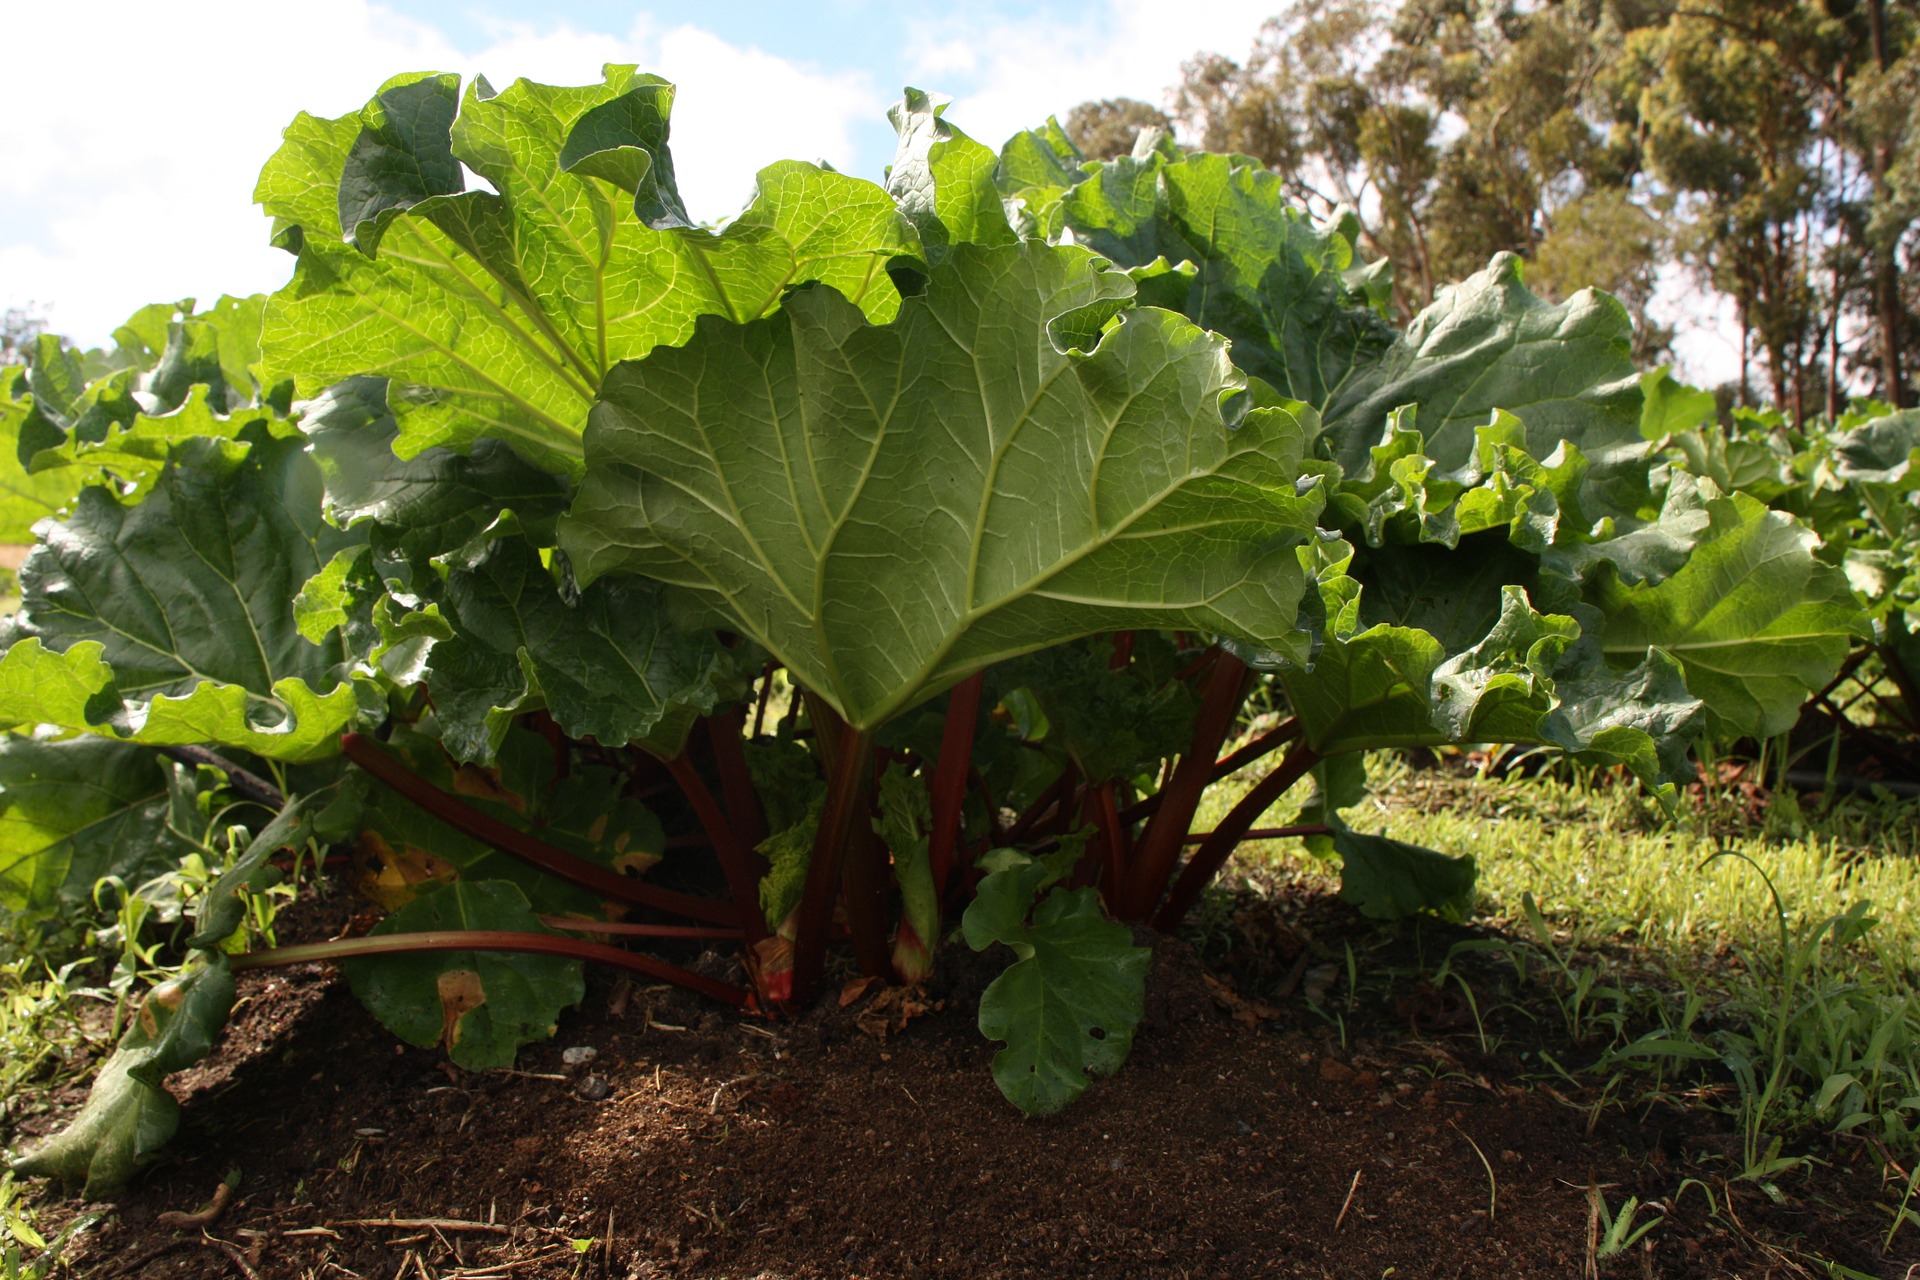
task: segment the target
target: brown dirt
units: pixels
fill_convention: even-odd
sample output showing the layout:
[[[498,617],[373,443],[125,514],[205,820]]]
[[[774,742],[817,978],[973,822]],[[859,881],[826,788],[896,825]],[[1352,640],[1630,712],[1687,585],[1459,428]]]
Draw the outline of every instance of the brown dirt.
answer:
[[[241,975],[242,1008],[213,1059],[172,1082],[186,1105],[182,1131],[160,1164],[111,1207],[53,1203],[50,1220],[104,1210],[71,1255],[73,1275],[109,1280],[203,1277],[417,1280],[890,1277],[1557,1277],[1601,1276],[1744,1277],[1829,1274],[1817,1254],[1871,1277],[1905,1276],[1908,1262],[1879,1255],[1888,1199],[1860,1148],[1823,1150],[1826,1163],[1782,1180],[1783,1204],[1732,1178],[1724,1121],[1703,1109],[1595,1107],[1599,1093],[1548,1087],[1510,1053],[1487,1056],[1452,1002],[1413,983],[1344,1015],[1347,1035],[1294,994],[1243,1001],[1180,941],[1160,939],[1132,1061],[1058,1118],[1025,1121],[998,1096],[971,1010],[998,961],[949,949],[927,1012],[880,1039],[877,994],[778,1024],[720,1012],[676,991],[597,980],[552,1043],[523,1051],[517,1073],[463,1074],[437,1054],[400,1047],[322,967]],[[1620,1259],[1593,1259],[1592,1187],[1616,1208],[1630,1195],[1667,1204],[1669,1219]],[[235,1167],[239,1192],[206,1230],[164,1227],[157,1215],[198,1209]],[[1335,903],[1295,902],[1326,939],[1329,921],[1360,929]],[[60,1114],[31,1117],[14,1140],[53,1128]],[[598,1051],[588,1065],[562,1063],[569,1045]],[[1715,1203],[1697,1189],[1671,1201],[1687,1176],[1704,1179]]]

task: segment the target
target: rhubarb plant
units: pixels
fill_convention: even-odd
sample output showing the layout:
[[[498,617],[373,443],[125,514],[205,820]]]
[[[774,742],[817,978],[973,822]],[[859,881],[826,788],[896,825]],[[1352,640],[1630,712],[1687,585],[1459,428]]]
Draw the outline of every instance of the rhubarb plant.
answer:
[[[1838,693],[1839,676],[1816,699],[1816,710],[1882,767],[1902,775],[1916,767],[1912,753],[1890,735],[1872,730],[1874,722],[1909,736],[1920,728],[1920,498],[1920,413],[1869,401],[1858,402],[1834,420],[1811,420],[1795,428],[1776,412],[1737,411],[1727,430],[1714,426],[1712,402],[1675,385],[1667,390],[1676,427],[1672,454],[1681,465],[1804,523],[1820,536],[1820,559],[1839,568],[1873,625],[1841,670],[1854,684],[1847,694]]]
[[[28,1165],[109,1190],[149,1156],[168,1123],[158,1078],[203,1051],[230,1002],[233,969],[331,960],[387,1027],[474,1070],[507,1064],[580,996],[582,965],[614,965],[768,1017],[805,1011],[841,938],[869,977],[938,982],[939,946],[954,934],[1011,960],[980,1005],[1001,1089],[1024,1111],[1054,1111],[1124,1060],[1141,1013],[1147,956],[1131,929],[1173,930],[1271,806],[1312,778],[1297,835],[1343,866],[1343,896],[1370,916],[1471,910],[1473,860],[1353,832],[1340,815],[1364,794],[1367,751],[1478,742],[1539,744],[1628,770],[1670,803],[1697,736],[1773,733],[1866,632],[1863,608],[1804,524],[1673,451],[1691,400],[1630,364],[1625,311],[1593,292],[1550,304],[1502,257],[1397,332],[1382,312],[1389,264],[1359,260],[1350,223],[1316,224],[1245,158],[1191,153],[1156,135],[1119,161],[1086,162],[1052,124],[992,151],[911,90],[892,112],[901,144],[885,185],[791,161],[762,170],[751,205],[717,228],[690,225],[673,179],[670,84],[617,65],[584,88],[402,75],[345,118],[297,117],[257,188],[292,279],[271,297],[144,309],[102,354],[42,341],[23,370],[0,371],[0,518],[34,537],[0,670],[0,891],[9,910],[40,911],[185,856],[174,812],[217,805],[234,834],[193,854],[226,867],[173,990],[104,1072],[87,1111]],[[266,887],[282,847],[309,841],[346,853],[352,881],[387,917],[366,936],[249,950],[223,914]],[[1256,783],[1213,831],[1192,830],[1208,785],[1246,768]],[[1246,730],[1255,687],[1281,715]]]

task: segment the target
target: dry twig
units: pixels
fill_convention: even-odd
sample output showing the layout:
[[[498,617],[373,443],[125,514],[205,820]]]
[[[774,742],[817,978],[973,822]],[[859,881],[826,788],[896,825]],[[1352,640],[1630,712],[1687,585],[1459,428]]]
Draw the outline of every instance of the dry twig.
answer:
[[[1362,1169],[1357,1167],[1351,1184],[1333,1228],[1336,1233],[1340,1230],[1351,1207],[1361,1179]]]

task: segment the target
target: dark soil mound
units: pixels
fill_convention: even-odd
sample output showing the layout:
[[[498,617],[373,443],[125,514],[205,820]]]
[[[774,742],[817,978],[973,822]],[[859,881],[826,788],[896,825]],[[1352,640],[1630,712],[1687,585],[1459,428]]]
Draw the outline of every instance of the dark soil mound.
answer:
[[[1477,1037],[1416,990],[1392,1008],[1322,1019],[1295,996],[1251,1006],[1201,968],[1185,944],[1162,940],[1150,982],[1149,1011],[1128,1066],[1056,1119],[1024,1120],[997,1095],[972,1007],[997,963],[962,952],[943,955],[942,982],[919,1013],[880,991],[784,1024],[724,1014],[675,991],[600,980],[551,1044],[523,1052],[519,1072],[462,1074],[436,1054],[398,1047],[328,970],[242,975],[243,1006],[216,1057],[174,1083],[187,1105],[183,1130],[165,1160],[81,1239],[74,1273],[101,1278],[203,1276],[466,1280],[680,1276],[756,1278],[1102,1276],[1520,1277],[1821,1275],[1815,1252],[1871,1275],[1900,1276],[1906,1266],[1876,1255],[1885,1224],[1877,1175],[1842,1159],[1786,1180],[1784,1205],[1720,1172],[1728,1142],[1707,1111],[1623,1110],[1522,1078],[1517,1059],[1476,1058]],[[1602,1258],[1594,1196],[1616,1209],[1634,1194],[1665,1222],[1620,1257]],[[208,1227],[166,1226],[160,1214],[196,1210],[236,1166],[239,1191]],[[1707,1184],[1671,1200],[1690,1174]]]

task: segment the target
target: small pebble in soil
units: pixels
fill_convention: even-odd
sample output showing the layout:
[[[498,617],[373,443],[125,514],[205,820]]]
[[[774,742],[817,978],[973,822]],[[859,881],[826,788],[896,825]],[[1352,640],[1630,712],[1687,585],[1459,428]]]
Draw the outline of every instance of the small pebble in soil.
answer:
[[[612,1093],[611,1084],[603,1077],[593,1075],[585,1078],[578,1087],[578,1094],[587,1100],[594,1101],[604,1100]]]
[[[590,1062],[597,1057],[597,1049],[591,1046],[575,1046],[564,1049],[561,1056],[564,1064],[568,1066],[579,1066]]]

